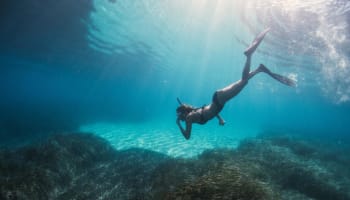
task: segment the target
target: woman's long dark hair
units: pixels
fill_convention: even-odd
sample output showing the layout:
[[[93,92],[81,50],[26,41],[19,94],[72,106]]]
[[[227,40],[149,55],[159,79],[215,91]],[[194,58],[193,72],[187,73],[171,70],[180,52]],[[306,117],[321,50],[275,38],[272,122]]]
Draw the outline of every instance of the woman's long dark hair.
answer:
[[[185,120],[186,116],[195,109],[194,107],[186,104],[181,104],[176,110],[178,116],[180,120]]]

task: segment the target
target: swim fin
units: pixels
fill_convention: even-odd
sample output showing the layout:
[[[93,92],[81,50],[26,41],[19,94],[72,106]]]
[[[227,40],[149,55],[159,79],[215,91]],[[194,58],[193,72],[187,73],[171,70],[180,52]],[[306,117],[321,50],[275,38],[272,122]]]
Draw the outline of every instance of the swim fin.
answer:
[[[271,74],[271,78],[272,77],[278,81],[284,84],[289,86],[294,87],[296,86],[296,82],[293,80],[287,77],[274,73],[271,72],[270,76]]]
[[[256,49],[259,45],[265,36],[270,30],[270,28],[267,28],[258,35],[251,44],[244,52],[244,53],[246,56],[250,56],[254,53]]]
[[[258,70],[262,72],[264,72],[268,74],[273,78],[278,81],[284,84],[289,86],[294,87],[296,86],[296,82],[293,80],[287,77],[271,72],[265,65],[261,64],[260,63]]]

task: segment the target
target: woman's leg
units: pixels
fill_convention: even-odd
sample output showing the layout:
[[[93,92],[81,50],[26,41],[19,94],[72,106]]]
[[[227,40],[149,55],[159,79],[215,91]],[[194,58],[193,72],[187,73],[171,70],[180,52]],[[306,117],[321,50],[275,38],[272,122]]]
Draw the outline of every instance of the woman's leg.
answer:
[[[266,29],[257,36],[252,43],[245,51],[244,53],[247,57],[245,65],[243,69],[242,76],[241,80],[238,81],[224,88],[217,91],[217,96],[218,100],[222,105],[226,103],[225,102],[229,100],[238,94],[244,87],[247,83],[249,79],[250,78],[255,75],[259,71],[254,72],[255,74],[250,74],[251,57],[252,55],[255,51],[270,29]]]
[[[257,36],[251,44],[245,51],[244,53],[247,57],[247,59],[245,65],[243,69],[242,76],[242,80],[244,81],[248,81],[249,79],[250,67],[251,61],[251,57],[252,55],[255,51],[261,42],[264,38],[267,33],[268,33],[270,29],[268,28],[267,28]]]
[[[250,68],[251,62],[251,53],[250,55],[246,55],[247,57],[245,65],[243,69],[242,76],[241,80],[245,82],[247,82],[249,79]]]

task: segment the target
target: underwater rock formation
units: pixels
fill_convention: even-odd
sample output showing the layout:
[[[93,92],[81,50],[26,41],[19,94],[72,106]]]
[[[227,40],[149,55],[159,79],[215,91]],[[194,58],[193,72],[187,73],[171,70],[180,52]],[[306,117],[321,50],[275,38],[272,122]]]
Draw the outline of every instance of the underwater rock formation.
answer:
[[[162,154],[142,149],[132,149],[117,151],[105,140],[91,134],[71,134],[57,135],[42,143],[13,150],[0,150],[0,199],[60,199],[150,199],[174,199],[178,200],[197,199],[251,199],[296,199],[300,200],[315,199],[322,200],[326,199],[345,200],[350,199],[349,186],[350,182],[349,155],[345,152],[339,152],[339,148],[322,148],[320,144],[299,138],[281,136],[259,137],[242,142],[237,149],[217,149],[205,151],[197,157],[189,159],[172,158]],[[331,152],[337,152],[335,157]]]

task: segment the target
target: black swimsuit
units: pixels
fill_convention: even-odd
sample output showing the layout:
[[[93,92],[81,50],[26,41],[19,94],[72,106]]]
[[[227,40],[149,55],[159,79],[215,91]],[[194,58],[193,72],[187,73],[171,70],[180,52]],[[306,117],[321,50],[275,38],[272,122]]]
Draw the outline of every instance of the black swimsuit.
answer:
[[[221,104],[218,100],[217,96],[217,92],[215,92],[212,99],[213,105],[214,103],[218,110],[218,113],[221,112],[222,108],[223,110],[224,105]],[[200,117],[200,121],[197,123],[201,124],[205,124],[209,119],[206,119],[206,118],[203,113],[203,111],[204,105],[202,108],[198,108],[201,109]]]
[[[218,110],[218,113],[221,112],[221,111],[223,108],[225,106],[218,101],[217,93],[219,92],[216,91],[213,96],[212,100],[214,104],[215,104]]]
[[[203,108],[199,108],[201,109],[200,114],[200,121],[197,123],[201,124],[205,124],[209,119],[206,119],[204,116],[203,112]]]

